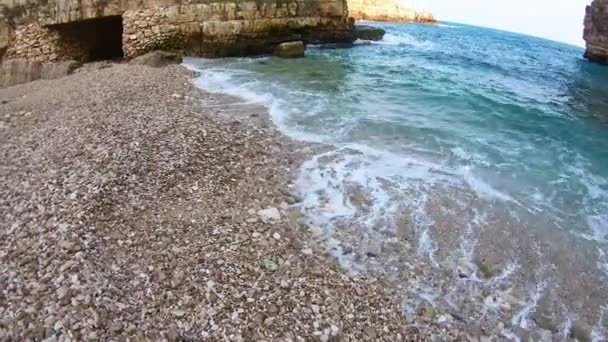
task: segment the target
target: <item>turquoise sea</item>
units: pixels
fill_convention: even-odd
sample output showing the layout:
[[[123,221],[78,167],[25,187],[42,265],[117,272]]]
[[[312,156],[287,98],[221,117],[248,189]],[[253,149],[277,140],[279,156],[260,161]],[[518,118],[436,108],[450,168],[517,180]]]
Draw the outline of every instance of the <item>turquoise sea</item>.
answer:
[[[304,199],[301,205],[310,224],[321,227],[326,245],[349,272],[387,278],[395,285],[404,310],[414,324],[437,324],[478,331],[510,340],[567,340],[581,334],[600,342],[608,333],[608,226],[608,68],[585,62],[582,48],[523,35],[452,23],[433,25],[365,23],[388,31],[380,42],[357,41],[352,49],[309,46],[304,59],[286,60],[271,57],[212,60],[190,59],[185,63],[201,72],[195,83],[206,91],[226,93],[268,106],[272,120],[286,135],[303,141],[328,144],[332,150],[313,157],[304,164],[294,185]]]

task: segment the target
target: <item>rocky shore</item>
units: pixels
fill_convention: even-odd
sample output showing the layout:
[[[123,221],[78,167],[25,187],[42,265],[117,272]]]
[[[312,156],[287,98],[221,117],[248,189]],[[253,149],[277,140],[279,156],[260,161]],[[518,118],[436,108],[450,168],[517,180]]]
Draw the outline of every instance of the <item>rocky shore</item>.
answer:
[[[0,90],[0,310],[0,340],[95,341],[103,340],[342,341],[366,340],[417,341],[440,335],[440,340],[456,339],[455,334],[430,326],[422,328],[409,327],[398,305],[378,281],[348,277],[309,237],[308,228],[299,221],[301,214],[291,206],[300,200],[289,192],[289,183],[303,158],[315,148],[284,139],[269,123],[264,108],[246,105],[233,98],[203,93],[191,85],[191,73],[180,66],[157,68],[124,64],[100,64],[59,80],[43,80]]]

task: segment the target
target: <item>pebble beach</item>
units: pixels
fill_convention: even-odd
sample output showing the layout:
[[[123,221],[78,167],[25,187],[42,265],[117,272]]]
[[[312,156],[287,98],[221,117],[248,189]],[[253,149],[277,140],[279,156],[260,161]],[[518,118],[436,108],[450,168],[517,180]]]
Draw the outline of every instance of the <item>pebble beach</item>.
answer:
[[[420,329],[407,323],[399,306],[380,281],[345,274],[314,240],[295,205],[300,199],[290,191],[290,184],[304,157],[321,147],[294,142],[283,136],[271,125],[263,107],[244,104],[235,98],[202,92],[191,84],[193,73],[178,65],[162,68],[110,63],[88,68],[60,80],[39,81],[0,90],[0,300],[0,341],[203,341],[421,341],[442,335],[441,340],[458,340],[458,334],[431,325]]]

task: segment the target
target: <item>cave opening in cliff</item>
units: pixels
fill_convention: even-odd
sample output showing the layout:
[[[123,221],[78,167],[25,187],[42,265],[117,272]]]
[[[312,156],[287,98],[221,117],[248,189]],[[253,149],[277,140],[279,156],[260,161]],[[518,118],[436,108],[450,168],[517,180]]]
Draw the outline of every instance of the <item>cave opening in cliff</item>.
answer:
[[[61,50],[63,54],[70,58],[84,62],[115,59],[119,59],[123,58],[122,42],[123,24],[121,16],[109,16],[107,17],[95,18],[63,24],[53,25],[52,29],[55,29],[59,34]]]

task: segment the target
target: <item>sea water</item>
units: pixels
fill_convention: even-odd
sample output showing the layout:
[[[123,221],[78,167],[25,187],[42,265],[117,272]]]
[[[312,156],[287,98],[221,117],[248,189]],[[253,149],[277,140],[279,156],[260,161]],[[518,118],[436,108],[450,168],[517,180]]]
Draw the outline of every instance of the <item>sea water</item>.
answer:
[[[268,106],[272,120],[282,132],[295,139],[329,145],[333,148],[305,162],[294,184],[304,200],[300,205],[309,223],[321,228],[327,246],[348,272],[389,279],[413,324],[441,324],[516,340],[531,336],[546,340],[565,340],[579,333],[600,341],[608,330],[608,182],[608,68],[584,61],[581,48],[523,35],[458,24],[421,25],[369,23],[388,31],[381,42],[358,41],[349,50],[309,45],[304,59],[246,58],[213,60],[189,59],[185,63],[201,72],[196,84],[205,90],[232,94]]]

